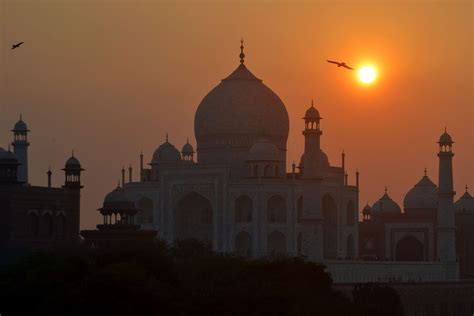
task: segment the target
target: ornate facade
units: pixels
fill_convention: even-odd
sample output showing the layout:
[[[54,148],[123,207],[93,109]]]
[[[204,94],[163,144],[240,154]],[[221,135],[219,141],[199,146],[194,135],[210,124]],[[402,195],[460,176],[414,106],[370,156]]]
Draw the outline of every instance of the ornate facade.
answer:
[[[286,172],[289,119],[285,106],[278,96],[249,71],[244,62],[243,46],[241,46],[240,65],[205,96],[197,108],[194,123],[197,151],[187,141],[180,152],[167,138],[155,151],[147,168],[144,164],[144,156],[140,154],[140,180],[134,182],[129,168],[129,182],[125,184],[125,169],[122,170],[122,188],[126,196],[139,210],[134,223],[140,225],[142,230],[156,230],[159,237],[171,243],[177,239],[194,238],[207,242],[217,251],[255,257],[279,254],[307,256],[311,260],[324,262],[337,282],[358,282],[396,279],[403,280],[416,279],[434,281],[458,279],[458,265],[455,252],[455,221],[452,184],[452,145],[444,135],[440,141],[440,189],[425,176],[413,190],[426,209],[420,210],[418,205],[402,214],[399,206],[386,194],[371,207],[366,207],[362,213],[364,220],[359,223],[359,199],[358,172],[355,185],[348,185],[343,153],[341,166],[331,165],[321,146],[323,131],[322,117],[312,102],[301,123],[305,146],[298,166],[294,162],[290,172]],[[421,251],[413,246],[417,242],[424,243]],[[427,263],[408,263],[404,260],[412,261],[421,260]],[[392,260],[390,264],[381,263],[382,259]],[[407,195],[407,203],[413,198]]]

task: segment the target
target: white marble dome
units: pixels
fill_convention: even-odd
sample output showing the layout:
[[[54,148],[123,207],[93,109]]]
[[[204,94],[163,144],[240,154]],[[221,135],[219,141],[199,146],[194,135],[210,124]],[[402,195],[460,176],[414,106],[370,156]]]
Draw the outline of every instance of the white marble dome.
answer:
[[[126,203],[130,202],[130,200],[127,195],[124,189],[119,186],[117,186],[114,190],[107,194],[105,198],[104,199],[104,204],[107,203]]]
[[[199,150],[206,147],[250,146],[261,137],[265,137],[278,146],[280,150],[285,150],[289,131],[289,118],[285,106],[279,97],[259,79],[252,74],[243,63],[238,68],[207,94],[199,105],[195,114],[194,128]]]
[[[327,168],[331,167],[330,166],[329,160],[327,155],[324,151],[320,149],[320,167],[324,169]],[[299,166],[300,168],[304,168],[304,154],[303,154],[300,159],[300,163]]]
[[[405,209],[437,209],[437,186],[425,174],[415,186],[407,192],[405,196],[403,204]]]
[[[171,144],[167,139],[163,144],[158,147],[153,154],[152,163],[162,163],[175,162],[181,160],[181,155],[180,153],[175,146]]]
[[[248,160],[255,161],[279,161],[279,154],[278,149],[276,145],[266,140],[262,139],[257,142],[250,148],[249,153]]]
[[[385,193],[378,201],[374,203],[371,209],[372,214],[391,213],[401,213],[401,209],[399,205],[389,197],[389,196],[386,191]]]
[[[193,154],[195,152],[193,146],[188,142],[183,146],[182,151],[182,153],[185,154]]]

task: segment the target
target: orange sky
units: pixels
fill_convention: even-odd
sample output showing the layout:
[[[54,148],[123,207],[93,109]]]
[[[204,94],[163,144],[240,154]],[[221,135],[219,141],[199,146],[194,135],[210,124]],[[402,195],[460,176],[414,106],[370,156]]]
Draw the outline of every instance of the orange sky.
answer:
[[[21,111],[30,129],[30,182],[45,185],[48,165],[53,167],[53,184],[60,186],[64,180],[61,168],[73,149],[85,168],[81,227],[91,228],[100,220],[96,211],[105,194],[116,186],[122,165],[132,164],[137,176],[139,152],[143,150],[147,162],[169,132],[171,142],[180,149],[189,135],[194,145],[193,123],[195,110],[203,97],[238,65],[239,41],[242,35],[245,40],[246,66],[278,94],[285,104],[290,116],[290,138],[288,144],[288,163],[298,159],[303,149],[301,117],[312,99],[324,118],[322,146],[333,165],[340,165],[340,152],[345,149],[350,182],[354,182],[355,168],[361,172],[361,208],[368,200],[371,204],[382,195],[384,185],[388,185],[390,195],[401,205],[404,193],[422,176],[425,166],[432,180],[437,181],[437,140],[445,125],[455,141],[455,189],[462,194],[466,183],[474,189],[473,30],[473,5],[471,1],[360,1],[319,2],[251,1],[82,1],[0,0],[0,26],[1,44],[0,65],[0,145],[6,147],[11,138],[10,130]],[[380,72],[377,84],[367,87],[359,84],[352,73],[324,62],[328,58],[343,60],[356,67],[366,62],[376,64]],[[20,40],[26,43],[13,53],[8,46]]]

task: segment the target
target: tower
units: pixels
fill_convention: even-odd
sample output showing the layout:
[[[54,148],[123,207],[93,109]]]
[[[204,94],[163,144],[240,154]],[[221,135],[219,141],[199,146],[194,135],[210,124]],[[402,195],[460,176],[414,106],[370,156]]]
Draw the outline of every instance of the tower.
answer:
[[[22,119],[22,117],[20,114],[20,119],[14,126],[12,130],[13,134],[13,140],[12,144],[14,151],[15,156],[18,158],[18,163],[20,164],[18,167],[18,181],[21,182],[28,183],[28,149],[29,143],[27,139],[27,135],[29,131],[26,124]]]
[[[303,187],[303,215],[301,219],[303,226],[303,253],[310,261],[318,261],[323,259],[323,236],[321,194],[321,183],[322,179],[320,169],[320,137],[322,134],[320,127],[320,122],[321,118],[318,111],[314,106],[312,101],[311,106],[307,111],[304,118],[305,124],[305,128],[303,132],[305,139],[304,155],[303,159],[304,167],[302,177],[304,182]]]
[[[454,197],[455,193],[453,189],[453,172],[452,159],[454,155],[452,151],[452,146],[453,142],[451,136],[445,131],[441,136],[438,143],[439,147],[438,158],[439,156],[439,173],[438,196],[438,206],[437,213],[438,225],[437,229],[438,245],[437,244],[438,258],[444,262],[456,262],[455,241],[455,225],[454,202]]]
[[[80,191],[83,187],[81,184],[81,172],[84,171],[78,159],[74,155],[74,151],[71,157],[67,160],[65,166],[63,170],[65,173],[65,183],[63,186],[64,191],[68,194],[70,199],[71,203],[70,215],[67,223],[68,227],[67,232],[71,232],[69,238],[73,239],[78,241],[80,237],[79,233],[80,213]]]

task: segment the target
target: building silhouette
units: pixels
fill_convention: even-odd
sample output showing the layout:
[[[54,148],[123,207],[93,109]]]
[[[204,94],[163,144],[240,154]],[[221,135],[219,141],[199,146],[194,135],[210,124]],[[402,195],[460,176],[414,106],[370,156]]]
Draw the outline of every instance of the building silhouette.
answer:
[[[65,179],[64,185],[59,188],[51,186],[52,171],[48,169],[48,187],[35,186],[28,183],[28,135],[29,131],[25,122],[20,118],[13,128],[13,144],[14,152],[0,148],[0,248],[46,247],[76,243],[80,241],[79,227],[80,215],[80,197],[82,168],[78,159],[73,155],[66,161],[64,169]]]
[[[196,110],[194,124],[197,150],[187,141],[180,152],[171,142],[167,134],[164,142],[154,151],[148,168],[144,164],[144,154],[140,155],[139,181],[132,181],[132,169],[129,168],[129,182],[125,182],[125,169],[122,169],[122,194],[139,209],[132,222],[145,230],[157,230],[160,238],[172,243],[175,239],[194,238],[207,243],[216,251],[255,257],[274,255],[303,255],[314,261],[324,261],[336,282],[360,282],[395,279],[433,281],[458,279],[458,257],[471,263],[473,256],[472,246],[459,247],[456,255],[456,216],[454,200],[452,165],[452,138],[445,132],[439,140],[440,182],[438,187],[426,176],[407,194],[405,213],[387,193],[371,207],[367,207],[362,211],[363,221],[359,224],[359,172],[354,186],[348,183],[343,152],[340,166],[331,165],[321,146],[323,127],[321,115],[312,102],[305,114],[301,125],[305,146],[298,165],[294,163],[290,172],[286,172],[289,119],[285,106],[279,97],[249,70],[245,64],[245,55],[241,44],[240,65],[205,96]],[[467,245],[472,239],[472,234],[461,232]],[[472,220],[466,225],[457,225],[462,229],[473,230]],[[462,215],[469,218],[474,211],[468,206]],[[472,205],[471,196],[465,195],[463,205]]]

